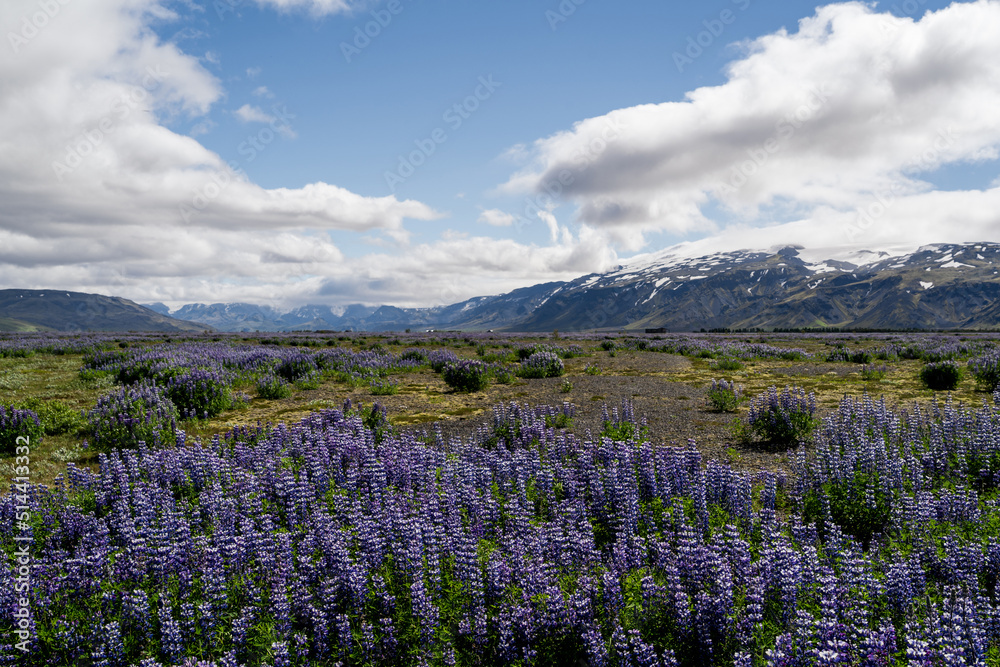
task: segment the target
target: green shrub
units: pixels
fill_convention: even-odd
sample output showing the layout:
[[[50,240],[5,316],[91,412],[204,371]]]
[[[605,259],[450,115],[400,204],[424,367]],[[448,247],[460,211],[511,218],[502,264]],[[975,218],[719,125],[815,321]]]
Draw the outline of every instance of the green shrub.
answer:
[[[41,440],[44,430],[38,415],[31,410],[21,409],[0,405],[0,452],[4,455],[13,455],[18,445],[35,446]],[[26,438],[27,440],[18,441],[18,438]]]
[[[713,379],[711,387],[708,390],[706,400],[710,411],[727,413],[736,412],[739,406],[744,400],[742,388],[734,383],[727,382],[726,380],[717,381]]]
[[[570,414],[563,412],[553,414],[545,415],[545,424],[547,428],[564,429],[571,427],[573,422],[573,418]]]
[[[501,363],[493,364],[492,373],[492,378],[497,384],[506,385],[514,384],[517,378],[517,376],[514,368],[509,365]]]
[[[711,365],[714,370],[727,371],[735,371],[740,370],[744,367],[742,362],[736,359],[730,358],[720,358]]]
[[[565,393],[570,393],[573,389],[573,383],[568,380],[564,380],[560,386],[560,392]]]
[[[614,408],[609,414],[607,404],[602,407],[603,416],[601,436],[617,441],[625,442],[634,441],[639,442],[648,440],[648,426],[644,417],[640,421],[636,421],[631,401],[622,401],[622,409]]]
[[[183,418],[209,418],[217,415],[233,406],[233,397],[228,379],[219,372],[196,369],[187,373],[173,377],[165,384],[166,395],[177,407]]]
[[[281,378],[269,375],[257,381],[256,385],[256,389],[258,397],[266,399],[281,399],[290,397],[292,394],[291,386]]]
[[[474,392],[486,389],[489,385],[491,369],[488,365],[480,361],[464,360],[456,363],[451,363],[445,366],[442,376],[445,382],[456,391],[465,392]]]
[[[562,359],[556,354],[551,352],[544,351],[534,353],[523,362],[518,373],[521,377],[528,378],[542,378],[557,377],[564,374],[565,368]]]
[[[376,401],[368,408],[360,403],[357,410],[351,408],[351,403],[349,399],[344,404],[344,417],[360,417],[363,427],[371,431],[376,444],[382,444],[386,437],[393,436],[396,432],[388,418],[387,410]]]
[[[588,364],[584,370],[585,374],[593,376],[600,375],[602,371],[601,371],[600,367],[595,364]]]
[[[930,389],[936,391],[950,391],[956,389],[963,376],[962,368],[952,361],[927,363],[920,371],[920,379],[925,386]]]
[[[132,448],[143,442],[149,447],[156,448],[173,445],[175,441],[178,411],[163,389],[155,385],[140,383],[141,384],[121,387],[101,397],[94,408],[88,414],[87,430],[91,437],[89,445],[100,451],[106,451],[117,448]]]
[[[425,366],[428,362],[427,354],[422,350],[414,348],[409,348],[402,353],[399,357],[401,361],[413,361]]]
[[[888,367],[885,363],[878,366],[866,364],[862,366],[860,373],[862,380],[869,381],[880,382],[885,379],[888,372]]]
[[[372,395],[381,396],[396,395],[399,391],[398,383],[389,379],[382,380],[380,379],[372,379],[370,385]]]
[[[969,361],[968,366],[975,378],[980,388],[986,391],[995,391],[1000,385],[1000,351],[992,350],[987,354],[975,359]]]
[[[312,372],[295,380],[294,384],[296,388],[303,390],[312,390],[317,389],[321,386],[322,376],[319,372]]]
[[[818,424],[815,414],[816,408],[815,395],[811,393],[807,396],[803,389],[786,387],[780,395],[773,385],[764,393],[754,398],[750,405],[749,413],[742,425],[741,434],[745,440],[778,447],[792,446],[808,439]]]
[[[32,411],[39,417],[45,435],[54,435],[79,432],[84,429],[87,423],[86,419],[80,410],[74,409],[59,400],[44,400],[34,397],[18,402],[14,407]]]

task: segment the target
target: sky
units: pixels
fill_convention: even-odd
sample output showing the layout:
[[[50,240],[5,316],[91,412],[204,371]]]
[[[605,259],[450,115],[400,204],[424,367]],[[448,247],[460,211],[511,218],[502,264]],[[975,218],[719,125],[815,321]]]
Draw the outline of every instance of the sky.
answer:
[[[849,257],[861,250],[911,251],[930,242],[1000,241],[1000,1],[824,4],[752,0],[698,2],[579,0],[2,0],[0,15],[0,288],[64,289],[121,296],[145,303],[249,302],[285,309],[305,304],[435,306],[601,271],[665,250],[690,255],[796,244],[822,258]]]

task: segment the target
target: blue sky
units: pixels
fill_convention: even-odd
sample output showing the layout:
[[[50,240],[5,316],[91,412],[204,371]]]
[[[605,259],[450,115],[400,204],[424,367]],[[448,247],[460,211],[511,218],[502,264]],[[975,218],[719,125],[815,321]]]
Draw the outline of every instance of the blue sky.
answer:
[[[844,258],[867,248],[904,252],[923,242],[997,240],[1000,64],[1000,2],[907,1],[890,5],[716,0],[704,3],[565,1],[145,0],[66,0],[40,19],[40,0],[9,0],[0,11],[0,27],[7,36],[0,60],[9,105],[0,114],[8,149],[0,161],[0,281],[10,287],[71,288],[168,303],[244,301],[287,307],[305,303],[434,305],[609,269],[637,255],[672,249],[687,254],[796,243],[819,255]]]
[[[305,10],[282,11],[225,1],[187,14],[184,26],[198,31],[200,37],[183,42],[186,50],[211,52],[219,61],[205,65],[225,83],[228,99],[209,115],[216,126],[199,140],[226,159],[239,161],[253,180],[266,187],[298,187],[322,179],[366,196],[394,195],[421,200],[450,216],[414,227],[414,240],[429,240],[448,229],[475,229],[482,208],[522,209],[523,199],[494,193],[516,165],[503,156],[508,149],[564,130],[577,121],[635,105],[683,100],[686,91],[725,82],[724,65],[742,52],[738,43],[795,24],[814,10],[814,2],[765,3],[748,0],[699,3],[627,2],[541,3],[516,0],[504,3],[400,0],[400,12],[361,50],[357,32],[386,17],[386,3],[348,13],[317,17]],[[248,136],[247,126],[233,122],[232,110],[247,103],[266,109],[277,102],[294,114],[295,140],[276,142],[250,164],[238,149]],[[445,129],[448,138],[407,181],[390,190],[385,176],[437,128]],[[475,92],[480,77],[491,77],[501,86],[456,130],[443,114]],[[523,241],[544,242],[548,232],[540,225],[507,233]],[[675,61],[675,53],[687,58],[689,39],[699,39],[707,45],[695,59]],[[172,39],[180,27],[175,20],[157,27],[162,39]],[[657,243],[670,245],[688,235],[664,235]],[[359,239],[343,239],[340,245],[362,249]],[[265,85],[274,98],[253,94]],[[926,2],[922,9],[940,7],[945,3]],[[190,131],[191,124],[179,123],[178,131]]]

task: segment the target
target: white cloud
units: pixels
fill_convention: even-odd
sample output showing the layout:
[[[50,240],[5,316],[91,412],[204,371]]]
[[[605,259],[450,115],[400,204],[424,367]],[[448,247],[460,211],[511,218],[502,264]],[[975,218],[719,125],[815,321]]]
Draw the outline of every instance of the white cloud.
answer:
[[[233,113],[242,121],[247,122],[269,123],[276,120],[274,116],[266,113],[258,107],[245,104]]]
[[[212,127],[205,114],[225,96],[219,81],[203,67],[198,58],[157,40],[148,26],[151,20],[169,20],[173,15],[154,0],[92,0],[65,4],[46,26],[21,44],[0,49],[0,76],[4,90],[0,125],[0,282],[10,285],[67,287],[147,297],[194,294],[206,298],[224,286],[232,293],[283,295],[344,260],[328,232],[339,230],[358,232],[380,231],[394,238],[406,238],[405,220],[434,220],[441,215],[421,202],[390,197],[366,197],[321,181],[298,188],[263,188],[233,174],[222,158],[191,137],[177,134],[160,124],[160,117],[181,118],[193,122],[196,135]],[[22,18],[38,11],[36,0],[6,0],[0,4],[0,34],[20,33]],[[241,119],[289,128],[281,107],[265,111],[247,104],[236,112]]]
[[[251,67],[246,70],[246,74],[249,79],[254,79],[262,73],[262,68],[255,66],[256,67]]]
[[[233,113],[242,121],[248,123],[263,123],[268,124],[280,135],[288,139],[296,138],[297,135],[288,123],[280,120],[276,116],[267,113],[258,107],[249,104],[245,104]]]
[[[371,0],[256,0],[257,4],[264,7],[272,7],[283,11],[304,10],[315,16],[323,16],[344,13],[348,13],[372,4]]]
[[[252,92],[253,95],[258,97],[273,98],[274,96],[269,89],[265,86],[260,86]]]
[[[478,219],[479,222],[498,227],[506,227],[511,226],[515,223],[516,219],[514,215],[498,209],[487,209],[482,211]]]
[[[1000,133],[1000,57],[1000,1],[982,0],[931,12],[918,21],[881,14],[861,3],[827,5],[800,23],[797,33],[780,31],[747,43],[745,56],[729,65],[726,84],[692,90],[684,101],[625,108],[577,123],[573,128],[533,143],[530,166],[512,176],[502,189],[509,192],[561,191],[560,198],[578,205],[577,219],[604,231],[625,248],[638,250],[651,230],[690,235],[717,232],[717,223],[704,213],[714,201],[751,226],[764,225],[775,208],[804,220],[825,209],[847,213],[864,202],[876,191],[893,188],[901,194],[916,194],[931,189],[921,177],[947,163],[997,159]],[[905,238],[911,227],[902,221],[889,234]]]
[[[804,255],[812,260],[841,259],[849,261],[863,250],[882,250],[894,255],[912,252],[922,246],[944,242],[954,243],[996,241],[1000,222],[1000,184],[986,190],[936,191],[911,194],[895,194],[890,190],[879,192],[860,202],[856,208],[846,211],[829,208],[818,208],[807,217],[781,224],[761,225],[739,224],[726,228],[725,233],[677,245],[665,251],[684,257],[697,257],[716,252],[737,249],[773,249],[790,245],[802,246]]]
[[[373,304],[388,303],[403,307],[446,305],[477,296],[503,293],[533,283],[570,280],[588,272],[611,269],[618,264],[617,256],[601,234],[583,225],[577,237],[563,235],[560,242],[545,246],[528,245],[509,239],[447,235],[438,242],[414,246],[402,256],[371,255],[353,260],[349,259],[324,280],[318,294],[323,301],[332,300],[338,303],[364,302]],[[309,294],[305,299],[317,297]]]

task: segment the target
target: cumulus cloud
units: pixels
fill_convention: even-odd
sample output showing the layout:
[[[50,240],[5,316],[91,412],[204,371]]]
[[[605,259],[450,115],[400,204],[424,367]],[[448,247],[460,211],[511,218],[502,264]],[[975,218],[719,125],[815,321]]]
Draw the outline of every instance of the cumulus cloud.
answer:
[[[277,133],[286,138],[291,139],[297,136],[290,124],[283,119],[281,121],[274,115],[267,113],[255,105],[245,104],[235,111],[234,115],[242,121],[246,123],[265,123],[270,125]]]
[[[603,235],[584,225],[577,236],[561,235],[560,242],[545,246],[522,243],[514,240],[477,237],[448,236],[434,243],[417,245],[403,256],[371,255],[355,260],[348,260],[338,273],[323,280],[319,295],[343,304],[355,300],[374,304],[389,303],[404,307],[447,305],[476,296],[503,293],[532,283],[571,280],[590,272],[611,269],[618,264],[618,257],[607,244]]]
[[[256,0],[257,4],[261,6],[275,8],[283,11],[304,10],[315,16],[322,16],[353,12],[372,4],[371,0]]]
[[[704,212],[718,204],[749,226],[760,226],[779,208],[785,218],[811,219],[827,210],[848,215],[877,192],[891,190],[901,197],[931,191],[928,174],[945,164],[996,159],[1000,138],[1000,116],[992,112],[1000,101],[1000,1],[982,0],[950,6],[916,20],[876,12],[870,5],[854,2],[820,7],[813,16],[800,21],[797,32],[778,31],[745,44],[745,55],[728,66],[726,83],[689,92],[684,101],[636,106],[578,122],[571,129],[537,141],[530,148],[530,166],[511,176],[501,190],[552,196],[576,205],[578,220],[606,232],[624,248],[639,249],[650,231],[697,235],[716,232],[718,223]],[[908,223],[885,220],[881,226],[898,237],[909,233]]]
[[[92,0],[87,3],[55,3],[59,10],[39,27],[23,27],[40,8],[35,0],[7,0],[0,5],[0,34],[16,36],[0,52],[0,78],[4,101],[0,109],[0,282],[13,286],[61,286],[115,291],[112,276],[135,296],[198,291],[204,297],[223,284],[253,293],[256,285],[290,285],[302,276],[319,275],[344,259],[328,233],[378,231],[404,238],[406,220],[434,220],[441,215],[419,201],[362,196],[332,184],[317,182],[298,188],[264,188],[250,181],[191,136],[179,135],[164,126],[165,119],[182,118],[195,123],[194,136],[212,127],[205,114],[225,96],[220,81],[204,69],[199,59],[157,39],[148,24],[175,17],[157,0]],[[267,110],[247,104],[235,112],[244,122],[265,123],[276,133],[291,136],[295,116],[279,105]]]
[[[258,107],[246,103],[233,113],[241,120],[245,122],[253,122],[268,123],[274,121],[275,117],[266,113]]]
[[[487,209],[482,211],[478,219],[479,222],[498,227],[508,227],[514,225],[516,217],[510,213],[497,209]]]

